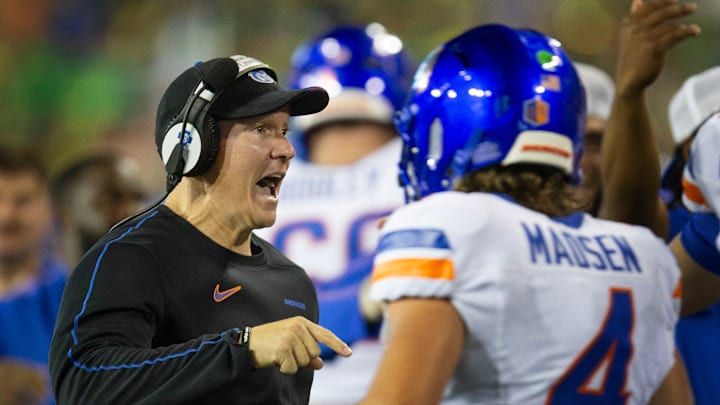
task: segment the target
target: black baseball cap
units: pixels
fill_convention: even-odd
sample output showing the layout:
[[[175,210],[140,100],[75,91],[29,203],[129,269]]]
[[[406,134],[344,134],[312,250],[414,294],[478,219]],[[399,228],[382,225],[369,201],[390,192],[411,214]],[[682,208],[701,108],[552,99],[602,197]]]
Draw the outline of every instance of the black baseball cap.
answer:
[[[241,55],[234,55],[227,58],[218,58],[199,63],[187,69],[174,80],[165,91],[159,103],[156,120],[156,139],[162,139],[169,126],[178,116],[201,81],[203,81],[215,91],[222,91],[209,109],[209,114],[218,120],[243,118],[266,114],[289,106],[291,116],[304,115],[319,112],[327,106],[329,98],[328,94],[322,87],[311,87],[293,90],[285,89],[278,84],[276,72],[266,64],[254,58]],[[232,60],[235,64],[227,63]]]

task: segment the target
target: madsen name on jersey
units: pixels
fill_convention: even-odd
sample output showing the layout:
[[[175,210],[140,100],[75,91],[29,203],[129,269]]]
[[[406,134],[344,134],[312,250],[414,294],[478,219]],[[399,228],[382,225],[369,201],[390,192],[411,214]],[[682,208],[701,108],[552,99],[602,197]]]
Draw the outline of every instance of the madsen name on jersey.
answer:
[[[625,237],[611,234],[586,235],[574,234],[568,231],[561,231],[535,223],[520,222],[528,241],[530,259],[533,264],[552,265],[567,265],[581,269],[610,270],[620,272],[642,272],[635,252]]]

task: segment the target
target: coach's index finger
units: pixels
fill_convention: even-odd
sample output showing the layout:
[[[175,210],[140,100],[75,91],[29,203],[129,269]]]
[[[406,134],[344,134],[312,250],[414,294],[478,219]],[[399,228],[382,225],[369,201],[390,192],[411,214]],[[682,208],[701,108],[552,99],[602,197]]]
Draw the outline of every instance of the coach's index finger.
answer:
[[[308,330],[316,341],[326,345],[338,354],[348,358],[352,353],[352,349],[344,342],[335,335],[329,330],[319,325],[312,323],[308,324]]]

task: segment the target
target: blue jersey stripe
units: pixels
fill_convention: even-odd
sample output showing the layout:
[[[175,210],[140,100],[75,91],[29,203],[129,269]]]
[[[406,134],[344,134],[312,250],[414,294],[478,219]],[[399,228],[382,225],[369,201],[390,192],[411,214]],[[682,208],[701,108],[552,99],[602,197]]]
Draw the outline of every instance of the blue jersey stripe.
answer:
[[[450,245],[446,236],[441,230],[433,229],[410,229],[391,232],[384,235],[378,243],[377,254],[389,250],[405,248],[425,248],[450,249]]]

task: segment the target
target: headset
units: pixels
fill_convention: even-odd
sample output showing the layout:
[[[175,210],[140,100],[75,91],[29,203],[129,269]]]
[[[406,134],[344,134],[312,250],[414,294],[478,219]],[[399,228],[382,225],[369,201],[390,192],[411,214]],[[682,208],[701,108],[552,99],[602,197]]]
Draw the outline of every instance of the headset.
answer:
[[[162,137],[156,136],[156,145],[165,165],[166,175],[166,192],[159,200],[144,209],[114,225],[110,231],[125,223],[146,213],[160,205],[180,181],[183,176],[197,176],[205,172],[212,164],[217,156],[219,145],[215,119],[209,114],[209,110],[224,90],[232,84],[239,75],[241,61],[234,57],[216,59],[196,64],[192,69],[200,70],[200,77],[179,113],[170,122]],[[168,97],[167,92],[164,97]]]
[[[215,119],[208,112],[223,90],[233,83],[238,74],[238,64],[232,58],[223,58],[207,62],[211,64],[204,73],[188,98],[183,108],[168,125],[161,142],[158,142],[159,151],[164,162],[167,175],[167,190],[168,194],[174,188],[183,176],[197,176],[205,172],[212,164],[217,156],[219,145]]]

